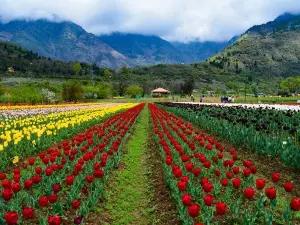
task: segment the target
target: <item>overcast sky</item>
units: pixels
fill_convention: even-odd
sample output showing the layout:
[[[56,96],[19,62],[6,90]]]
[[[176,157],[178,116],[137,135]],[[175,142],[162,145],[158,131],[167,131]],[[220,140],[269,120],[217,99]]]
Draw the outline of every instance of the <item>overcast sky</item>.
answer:
[[[300,0],[0,0],[0,16],[1,20],[6,22],[15,19],[31,19],[46,18],[51,20],[56,19],[72,21],[80,25],[89,32],[96,34],[104,34],[112,32],[125,32],[157,35],[170,41],[189,41],[197,39],[203,41],[218,41],[227,40],[234,36],[242,33],[252,26],[257,24],[261,24],[272,20],[282,13],[287,12],[297,13],[300,12]]]

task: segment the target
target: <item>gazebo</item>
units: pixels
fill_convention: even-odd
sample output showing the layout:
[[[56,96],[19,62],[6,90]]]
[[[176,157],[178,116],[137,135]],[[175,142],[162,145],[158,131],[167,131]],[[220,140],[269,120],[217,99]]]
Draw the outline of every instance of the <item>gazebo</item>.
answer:
[[[152,96],[155,97],[163,97],[168,96],[170,92],[167,90],[162,88],[158,88],[154,90],[152,90]]]

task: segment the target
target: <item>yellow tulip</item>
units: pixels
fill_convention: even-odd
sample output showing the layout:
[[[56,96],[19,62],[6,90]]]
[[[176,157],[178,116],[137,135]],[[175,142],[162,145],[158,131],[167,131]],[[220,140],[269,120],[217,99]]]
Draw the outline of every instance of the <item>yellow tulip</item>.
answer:
[[[16,156],[14,157],[12,162],[14,163],[12,164],[15,164],[19,162],[19,158],[20,157]]]

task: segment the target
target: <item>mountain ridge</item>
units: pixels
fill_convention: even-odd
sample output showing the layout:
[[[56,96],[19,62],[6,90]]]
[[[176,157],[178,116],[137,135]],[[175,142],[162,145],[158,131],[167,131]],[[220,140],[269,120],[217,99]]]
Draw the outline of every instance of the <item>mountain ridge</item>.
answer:
[[[270,77],[278,76],[285,77],[300,74],[300,15],[285,14],[278,17],[274,20],[264,24],[251,27],[243,34],[239,37],[235,43],[207,60],[211,64],[238,73],[245,72],[257,76],[266,76]]]
[[[0,41],[8,41],[19,45],[29,50],[37,53],[43,56],[65,61],[78,61],[88,63],[94,63],[102,67],[119,68],[124,65],[128,67],[145,66],[160,64],[177,64],[203,61],[207,57],[214,53],[208,49],[210,53],[203,57],[193,56],[188,52],[184,52],[177,48],[171,43],[155,35],[147,35],[123,33],[114,33],[107,35],[96,36],[96,35],[86,32],[81,26],[69,21],[52,22],[44,19],[38,20],[14,20],[4,24],[0,24]],[[226,47],[224,43],[221,48]],[[210,43],[214,46],[214,41]],[[211,48],[208,44],[207,48]]]

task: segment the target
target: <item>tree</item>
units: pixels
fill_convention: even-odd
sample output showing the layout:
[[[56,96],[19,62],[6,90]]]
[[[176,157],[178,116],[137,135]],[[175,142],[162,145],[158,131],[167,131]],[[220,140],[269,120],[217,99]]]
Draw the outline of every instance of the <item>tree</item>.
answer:
[[[78,101],[83,99],[84,93],[83,87],[78,83],[76,82],[72,82],[68,83],[64,83],[63,85],[63,89],[62,96],[65,101]]]
[[[191,95],[194,89],[195,83],[194,78],[192,77],[188,78],[190,79],[185,80],[185,82],[181,85],[181,89],[180,87],[182,93],[187,95]]]
[[[74,71],[77,76],[81,70],[81,66],[80,63],[77,62],[73,64],[73,71]]]
[[[299,91],[300,87],[300,76],[296,77],[290,77],[283,80],[280,85],[280,88],[283,90],[289,91],[291,93],[297,93]]]
[[[97,89],[98,87],[98,91],[97,92],[98,98],[103,99],[107,98],[112,95],[112,92],[113,88],[111,84],[107,83],[99,83]]]
[[[107,69],[105,69],[104,72],[104,77],[107,82],[111,77],[111,72]]]
[[[233,90],[237,93],[239,93],[240,88],[241,88],[237,83],[233,82],[228,82],[227,85],[227,87]]]
[[[136,85],[131,85],[127,87],[126,90],[126,94],[130,96],[132,97],[130,98],[134,98],[138,95],[141,95],[143,93],[143,89],[140,86]]]

